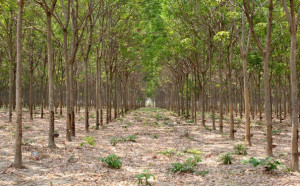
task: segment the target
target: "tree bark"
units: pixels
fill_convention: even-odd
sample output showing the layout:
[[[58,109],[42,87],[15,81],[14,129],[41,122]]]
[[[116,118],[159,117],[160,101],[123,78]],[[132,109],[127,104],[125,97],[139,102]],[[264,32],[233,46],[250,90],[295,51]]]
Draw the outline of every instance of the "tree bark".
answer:
[[[290,29],[291,44],[290,57],[290,71],[291,93],[291,108],[292,112],[291,115],[292,129],[291,150],[292,154],[291,155],[291,169],[295,171],[299,171],[299,165],[298,142],[299,134],[298,127],[299,123],[298,118],[299,105],[298,100],[298,89],[297,68],[296,60],[297,56],[297,29],[299,18],[300,9],[299,7],[297,18],[295,18],[295,13],[294,0],[290,0],[290,9],[289,11],[286,4],[286,0],[283,0],[284,9],[289,23]]]
[[[16,121],[15,128],[16,132],[15,137],[15,150],[14,161],[13,166],[16,168],[22,168],[22,148],[21,150],[22,142],[22,26],[23,18],[24,0],[17,0],[18,6],[17,30],[17,41],[16,39],[17,47],[17,59],[16,64],[17,62],[16,79]]]
[[[56,146],[54,140],[54,97],[54,93],[53,74],[53,57],[52,38],[52,28],[51,17],[52,17],[50,12],[47,12],[47,39],[48,59],[48,75],[49,95],[49,126],[48,143],[48,147],[51,148],[55,148]]]

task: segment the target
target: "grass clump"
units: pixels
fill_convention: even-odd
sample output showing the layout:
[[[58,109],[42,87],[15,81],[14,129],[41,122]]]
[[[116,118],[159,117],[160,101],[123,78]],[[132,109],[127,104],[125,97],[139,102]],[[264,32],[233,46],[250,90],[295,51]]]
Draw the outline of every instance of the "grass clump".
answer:
[[[112,146],[114,146],[118,143],[123,141],[123,138],[119,138],[113,137],[111,139],[110,137],[110,142]]]
[[[164,121],[169,120],[169,118],[161,114],[157,113],[154,117],[157,121],[163,120]]]
[[[29,128],[30,130],[30,126],[24,126],[24,129],[28,130]]]
[[[197,149],[187,149],[182,152],[186,153],[195,155],[202,156],[203,152]]]
[[[125,141],[136,142],[137,136],[135,135],[131,135],[127,137],[129,138],[125,139],[127,140]]]
[[[154,139],[158,139],[159,137],[159,135],[158,134],[154,134],[153,137]]]
[[[125,142],[127,141],[132,142],[136,142],[137,136],[133,134],[133,135],[128,136],[127,138],[121,137],[122,138],[114,137],[110,138],[110,142],[112,146],[114,146],[118,143],[121,142]]]
[[[242,144],[236,144],[234,147],[234,153],[237,155],[247,155],[247,151],[246,147]]]
[[[150,174],[149,170],[144,170],[144,172],[135,176],[135,178],[136,178],[139,185],[143,185],[144,184],[150,186],[151,186],[151,183],[147,180],[151,179],[151,176],[155,181],[155,177],[151,172]]]
[[[134,120],[138,122],[143,122],[143,119],[141,117],[137,116],[136,117],[135,115]]]
[[[208,171],[197,171],[193,173],[195,174],[193,175],[197,175],[204,176],[210,172]]]
[[[227,164],[232,164],[233,157],[232,157],[230,153],[223,153],[218,156],[219,161],[223,163],[224,164],[229,165]]]
[[[202,161],[200,156],[195,156],[188,158],[183,164],[181,163],[173,163],[171,164],[171,168],[169,168],[169,172],[170,171],[174,173],[180,172],[181,173],[194,173],[195,171],[195,167],[198,163]]]
[[[100,158],[101,161],[107,165],[105,166],[107,166],[114,169],[120,169],[122,165],[122,163],[119,156],[118,156],[114,154],[111,154],[105,158]]]

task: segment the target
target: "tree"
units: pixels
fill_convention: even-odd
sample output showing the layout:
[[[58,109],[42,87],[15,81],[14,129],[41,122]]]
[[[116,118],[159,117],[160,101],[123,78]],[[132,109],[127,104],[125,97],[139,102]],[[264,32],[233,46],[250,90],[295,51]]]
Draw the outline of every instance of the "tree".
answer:
[[[24,0],[17,0],[18,6],[17,28],[17,41],[16,39],[17,47],[17,58],[16,65],[17,63],[16,78],[16,121],[15,128],[16,132],[15,137],[15,151],[14,162],[13,166],[17,168],[22,168],[22,148],[21,150],[22,142],[22,28],[23,18]]]
[[[291,166],[292,170],[297,171],[299,171],[299,156],[300,156],[298,152],[298,127],[299,123],[298,118],[298,112],[299,107],[298,98],[298,87],[297,68],[296,64],[297,50],[297,34],[298,26],[300,15],[300,8],[298,8],[297,15],[296,17],[295,12],[295,4],[294,0],[290,0],[290,10],[288,9],[286,0],[282,0],[283,5],[290,29],[291,44],[290,57],[290,70],[291,92],[291,107],[292,113],[291,117],[292,127],[291,153]]]
[[[48,143],[48,147],[51,148],[55,148],[56,146],[54,140],[54,95],[53,74],[53,57],[52,36],[52,17],[56,4],[57,0],[52,1],[51,6],[49,7],[45,0],[42,0],[42,2],[36,0],[37,4],[38,2],[44,10],[47,18],[47,23],[46,21],[47,27],[47,43],[48,71],[48,79],[49,99],[49,126]]]
[[[266,127],[267,125],[266,133],[267,145],[266,152],[268,156],[273,156],[272,131],[272,118],[271,97],[270,82],[269,67],[269,63],[271,52],[272,29],[273,13],[273,0],[268,0],[268,7],[267,28],[267,32],[265,46],[264,48],[257,35],[255,31],[254,26],[253,18],[254,12],[250,12],[250,8],[249,1],[243,0],[243,6],[252,35],[255,42],[259,50],[263,56],[264,70],[263,77],[264,75],[264,95],[265,113]],[[253,10],[255,5],[253,2]]]

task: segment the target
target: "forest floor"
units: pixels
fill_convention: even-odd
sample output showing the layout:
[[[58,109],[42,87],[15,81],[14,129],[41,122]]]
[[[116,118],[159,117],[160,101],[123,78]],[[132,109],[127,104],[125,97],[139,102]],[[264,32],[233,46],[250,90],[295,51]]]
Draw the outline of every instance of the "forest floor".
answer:
[[[174,113],[159,108],[142,108],[131,112],[124,117],[120,118],[97,131],[93,126],[87,135],[84,130],[84,113],[77,117],[76,136],[70,143],[65,141],[65,117],[56,116],[55,122],[56,128],[60,135],[56,140],[58,148],[51,150],[47,148],[48,123],[47,119],[40,119],[37,114],[33,122],[27,119],[28,112],[24,112],[23,131],[23,163],[26,168],[18,170],[11,167],[13,160],[14,131],[12,123],[8,123],[7,112],[1,110],[0,115],[0,185],[123,185],[138,185],[135,176],[147,170],[155,176],[155,180],[151,178],[149,182],[153,185],[253,185],[300,185],[300,174],[287,171],[283,166],[289,167],[290,152],[290,127],[287,120],[281,124],[277,122],[273,125],[274,142],[277,146],[274,150],[274,157],[283,165],[271,173],[266,172],[263,167],[254,167],[250,164],[245,164],[241,161],[251,157],[264,158],[266,142],[264,132],[264,127],[260,121],[251,123],[251,131],[254,135],[252,139],[253,146],[247,148],[248,155],[243,156],[234,154],[233,148],[235,144],[243,144],[243,136],[244,132],[242,124],[236,124],[237,131],[235,141],[228,139],[228,124],[225,117],[224,134],[211,130],[211,120],[207,119],[208,128],[203,128],[189,120],[177,117]],[[192,155],[202,155],[202,162],[195,166],[196,171],[208,171],[207,174],[198,175],[191,173],[173,173],[168,170],[174,162],[182,163]],[[115,154],[121,158],[122,164],[121,169],[111,169],[104,165],[98,158],[105,157],[111,154]],[[224,152],[232,152],[233,164],[225,165],[219,162],[218,155]],[[126,138],[131,135],[137,135],[136,142],[124,141],[117,143],[114,147],[110,142],[112,138]],[[91,136],[95,141],[95,145],[81,144],[86,136]],[[90,113],[90,124],[94,126],[95,113]]]

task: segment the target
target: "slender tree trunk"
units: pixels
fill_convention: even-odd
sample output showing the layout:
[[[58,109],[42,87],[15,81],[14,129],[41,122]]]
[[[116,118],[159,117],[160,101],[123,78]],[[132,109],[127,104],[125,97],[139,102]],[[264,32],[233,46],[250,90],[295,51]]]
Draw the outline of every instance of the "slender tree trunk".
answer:
[[[96,66],[97,70],[96,71],[96,130],[99,130],[99,124],[100,126],[99,120],[100,111],[99,113],[100,98],[101,100],[100,93],[100,77],[101,79],[100,70],[100,62],[99,49],[97,49],[97,57]]]
[[[291,150],[292,154],[291,155],[291,169],[295,171],[299,171],[299,157],[300,155],[298,149],[298,142],[299,134],[298,127],[299,123],[298,116],[299,112],[298,93],[298,88],[297,67],[296,61],[297,57],[297,28],[298,22],[299,20],[295,18],[295,13],[294,0],[290,0],[290,10],[288,10],[285,0],[283,0],[284,9],[289,23],[290,29],[291,44],[290,57],[290,74],[291,96],[291,111],[292,111],[291,115],[292,129]],[[299,8],[298,15],[300,11],[300,9]]]
[[[53,58],[52,39],[52,33],[51,18],[51,14],[49,13],[47,13],[47,39],[48,59],[48,74],[49,94],[49,126],[48,143],[48,147],[51,148],[55,148],[56,146],[54,140],[54,93],[53,74]]]
[[[115,75],[113,75],[114,79],[114,84],[113,82],[114,86],[113,99],[113,104],[114,118],[115,120],[117,117],[117,113],[118,115],[117,110],[117,74],[116,70],[113,74]]]
[[[66,139],[67,141],[71,141],[71,112],[70,95],[70,69],[68,53],[68,33],[67,29],[63,29],[63,37],[64,41],[63,46],[64,55],[65,65],[65,75],[66,93],[66,105],[67,109],[66,130]]]
[[[248,83],[249,85],[248,78],[249,76],[247,70],[248,72],[247,65],[247,59],[244,53],[242,59],[243,63],[243,67],[244,85],[244,94],[245,112],[245,122],[246,120],[245,127],[245,144],[251,146],[251,142],[250,125],[250,111],[249,90]]]
[[[204,101],[205,97],[205,91],[204,87],[205,83],[204,84],[205,78],[204,80],[204,75],[202,75],[202,82],[201,97],[201,107],[202,105],[201,112],[201,122],[203,127],[207,126],[205,124],[205,99]]]
[[[219,90],[220,88],[219,96],[220,94],[219,99],[219,130],[222,134],[223,132],[223,88],[222,71],[222,66],[223,52],[222,45],[220,49],[219,68]]]
[[[32,91],[33,87],[32,89],[33,83],[33,72],[34,74],[33,70],[34,72],[33,67],[33,47],[31,51],[31,55],[30,59],[31,58],[29,62],[30,62],[30,68],[29,66],[30,70],[29,69],[30,73],[29,88],[29,116],[31,122],[33,119],[33,105],[32,101],[33,103],[32,96]],[[32,43],[31,43],[32,45],[34,44]]]
[[[15,150],[14,161],[13,166],[16,168],[22,168],[22,151],[21,147],[22,143],[22,28],[23,16],[24,0],[17,0],[18,6],[17,30],[17,42],[16,40],[17,46],[17,60],[16,65],[17,63],[16,78],[16,121],[15,128],[16,132],[15,137]]]
[[[235,134],[234,126],[233,109],[232,91],[232,79],[231,75],[232,67],[231,68],[233,60],[234,48],[233,43],[231,43],[230,47],[229,62],[228,71],[229,69],[228,76],[228,87],[229,109],[229,117],[230,135],[230,139],[234,140],[234,132]]]
[[[85,110],[85,130],[88,134],[89,130],[89,117],[88,102],[88,69],[87,71],[88,67],[88,60],[86,57],[85,62],[85,75],[84,88],[85,98],[84,96]]]

